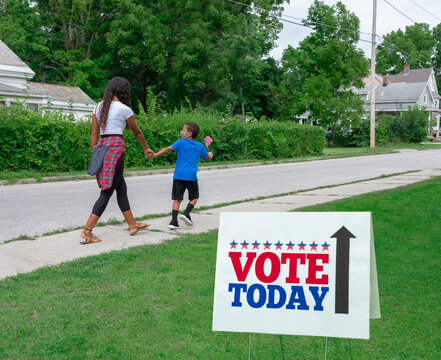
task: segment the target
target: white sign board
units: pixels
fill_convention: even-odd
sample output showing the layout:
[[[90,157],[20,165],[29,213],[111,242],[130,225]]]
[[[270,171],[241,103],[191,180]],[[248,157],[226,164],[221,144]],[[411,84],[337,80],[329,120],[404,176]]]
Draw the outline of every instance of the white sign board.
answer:
[[[213,317],[213,331],[223,331],[320,336],[369,339],[369,318],[380,318],[379,301],[371,215],[367,212],[352,213],[336,212],[331,213],[289,212],[285,213],[221,213],[218,240]]]

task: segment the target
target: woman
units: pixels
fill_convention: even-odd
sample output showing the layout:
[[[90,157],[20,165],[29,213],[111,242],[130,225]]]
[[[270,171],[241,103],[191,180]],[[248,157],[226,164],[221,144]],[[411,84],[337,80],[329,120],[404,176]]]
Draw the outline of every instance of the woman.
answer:
[[[101,144],[109,146],[100,172],[97,176],[98,185],[101,189],[100,195],[94,206],[81,236],[84,240],[79,243],[84,244],[96,243],[102,241],[91,232],[105,209],[112,194],[116,190],[118,204],[123,215],[129,226],[129,231],[132,236],[141,229],[146,228],[149,224],[136,222],[131,211],[127,195],[127,186],[123,176],[125,143],[123,137],[123,129],[128,126],[144,149],[144,153],[146,157],[154,153],[147,144],[143,134],[137,124],[131,109],[130,92],[130,84],[125,78],[115,77],[109,83],[103,95],[103,99],[95,108],[92,117],[92,124],[91,139],[92,147]],[[101,139],[97,136],[101,133]]]

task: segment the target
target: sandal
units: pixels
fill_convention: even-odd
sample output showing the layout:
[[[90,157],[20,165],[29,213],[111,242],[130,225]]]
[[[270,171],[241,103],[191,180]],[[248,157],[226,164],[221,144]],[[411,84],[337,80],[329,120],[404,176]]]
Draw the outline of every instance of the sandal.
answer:
[[[137,223],[136,222],[135,227],[129,228],[130,235],[134,235],[135,234],[140,230],[146,228],[150,226],[150,224],[141,223]]]
[[[96,236],[92,233],[92,229],[87,228],[86,227],[80,235],[84,240],[79,242],[81,243],[79,244],[88,244],[101,242],[102,240]],[[87,229],[87,234],[86,232]]]

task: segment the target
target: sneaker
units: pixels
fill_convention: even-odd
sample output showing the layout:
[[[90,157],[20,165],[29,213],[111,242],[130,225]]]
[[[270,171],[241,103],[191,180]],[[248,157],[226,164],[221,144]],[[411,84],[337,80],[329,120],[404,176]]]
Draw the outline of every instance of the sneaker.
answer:
[[[174,223],[170,223],[169,225],[169,229],[175,230],[180,228],[179,225],[180,224]]]
[[[182,214],[178,216],[180,217],[179,218],[184,221],[186,225],[191,226],[193,226],[194,225],[191,219],[190,215]]]

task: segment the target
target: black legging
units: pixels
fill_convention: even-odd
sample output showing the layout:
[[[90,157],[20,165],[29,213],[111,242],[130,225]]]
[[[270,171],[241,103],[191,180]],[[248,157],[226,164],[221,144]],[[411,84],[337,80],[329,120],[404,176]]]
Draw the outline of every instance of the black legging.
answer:
[[[130,207],[127,195],[127,186],[125,180],[123,176],[124,166],[124,152],[119,158],[115,166],[115,170],[113,182],[110,188],[105,190],[101,190],[100,196],[96,202],[93,208],[92,213],[97,216],[100,217],[106,208],[109,201],[115,189],[117,193],[117,200],[119,208],[123,212],[130,210]]]

